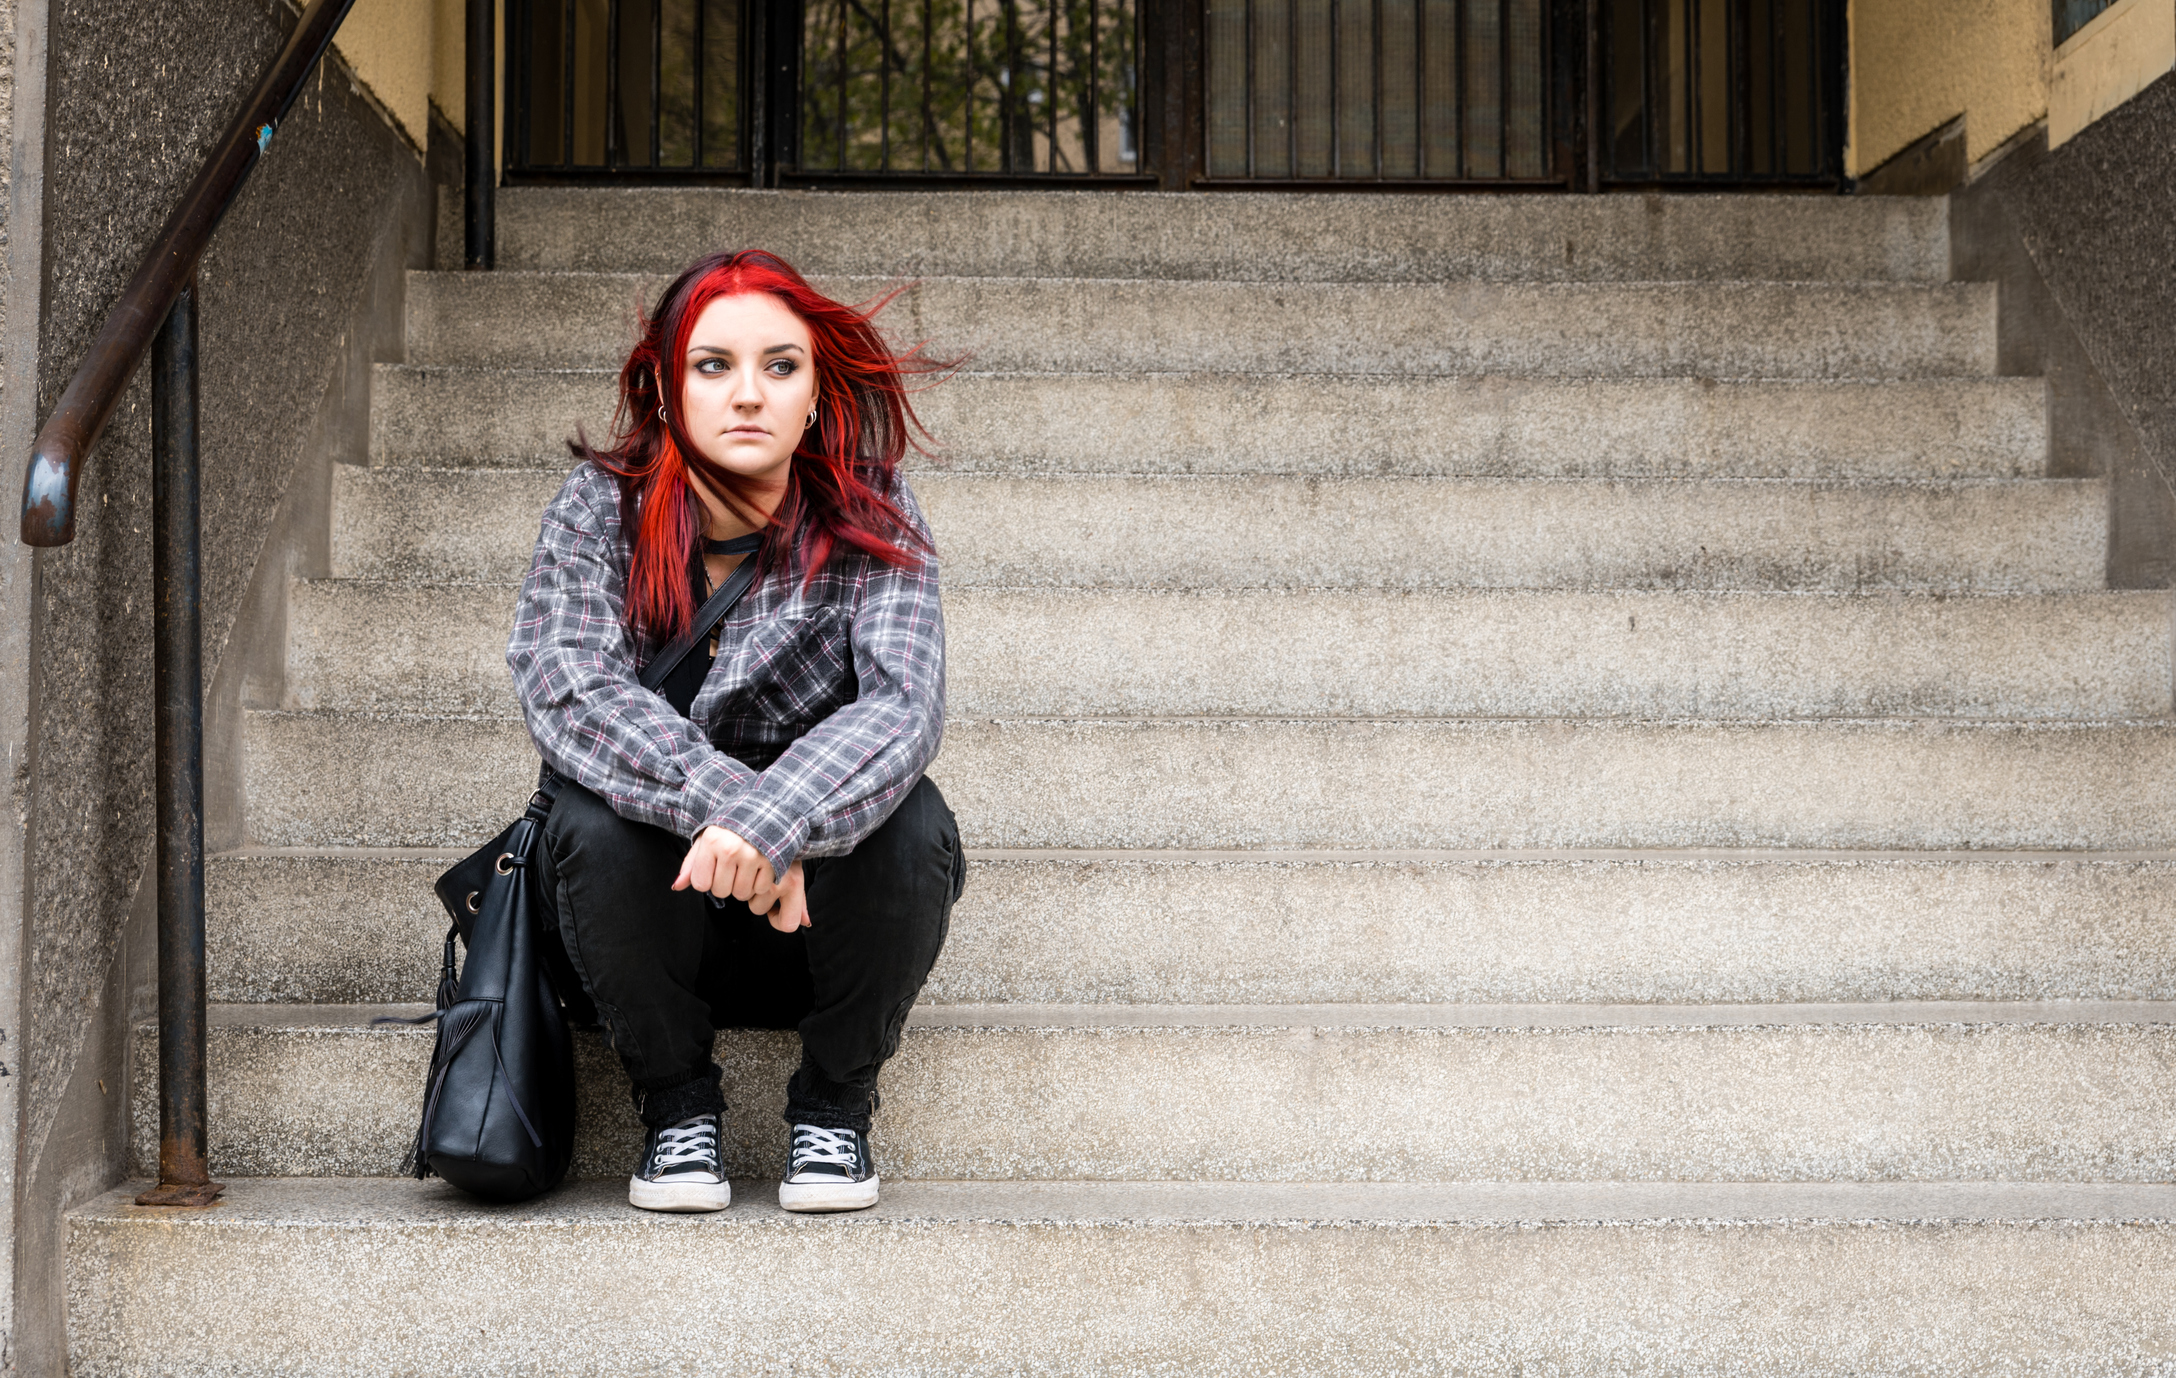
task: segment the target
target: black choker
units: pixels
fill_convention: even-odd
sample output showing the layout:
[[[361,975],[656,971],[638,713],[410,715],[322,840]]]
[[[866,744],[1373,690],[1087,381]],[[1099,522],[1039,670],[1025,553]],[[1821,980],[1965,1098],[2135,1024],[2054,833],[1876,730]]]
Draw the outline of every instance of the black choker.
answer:
[[[752,533],[727,540],[714,540],[705,538],[702,543],[705,555],[741,555],[753,553],[761,546],[761,533]]]

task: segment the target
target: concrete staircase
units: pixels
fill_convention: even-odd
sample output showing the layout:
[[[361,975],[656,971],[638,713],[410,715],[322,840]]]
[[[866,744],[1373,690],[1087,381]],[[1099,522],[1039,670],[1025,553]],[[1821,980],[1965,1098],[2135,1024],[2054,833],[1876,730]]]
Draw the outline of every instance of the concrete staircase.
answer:
[[[502,199],[501,273],[411,278],[407,362],[378,370],[371,466],[338,473],[329,576],[294,586],[284,701],[251,717],[245,767],[250,848],[215,860],[211,881],[213,1160],[229,1196],[203,1214],[145,1211],[116,1192],[70,1217],[70,1347],[78,1374],[821,1373],[2164,1373],[2176,1351],[2176,751],[2168,596],[2105,589],[2106,488],[2049,477],[2043,384],[1995,375],[1995,289],[1950,281],[1942,203],[1810,198],[1305,198],[516,190]],[[920,400],[946,451],[913,471],[946,562],[953,719],[936,769],[975,856],[950,941],[884,1089],[881,1208],[849,1219],[788,1218],[771,1206],[790,1035],[722,1034],[739,1204],[716,1219],[639,1216],[621,1194],[640,1137],[608,1051],[585,1038],[580,1184],[513,1210],[398,1177],[432,1035],[367,1021],[428,997],[442,924],[428,880],[512,815],[535,769],[501,661],[514,592],[576,419],[601,430],[633,306],[699,251],[774,246],[851,299],[895,273],[926,278],[886,316],[895,333],[973,352],[972,370]],[[134,1120],[146,1164],[155,1132],[147,1029]]]

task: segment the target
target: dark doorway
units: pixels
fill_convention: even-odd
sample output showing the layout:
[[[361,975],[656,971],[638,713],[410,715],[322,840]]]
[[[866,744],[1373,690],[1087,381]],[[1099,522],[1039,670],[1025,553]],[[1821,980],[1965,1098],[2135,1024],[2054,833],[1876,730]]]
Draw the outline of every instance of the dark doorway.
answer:
[[[509,180],[904,186],[1021,185],[1192,188],[1599,189],[1633,185],[1837,187],[1842,179],[1843,6],[1841,0],[510,0]]]

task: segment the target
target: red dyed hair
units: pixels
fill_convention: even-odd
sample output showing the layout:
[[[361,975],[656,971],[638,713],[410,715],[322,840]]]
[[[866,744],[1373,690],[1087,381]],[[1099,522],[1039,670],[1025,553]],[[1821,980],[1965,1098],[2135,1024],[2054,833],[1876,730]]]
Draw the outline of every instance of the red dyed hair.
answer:
[[[682,634],[694,617],[690,569],[706,522],[688,478],[689,469],[743,519],[761,528],[760,568],[800,567],[811,580],[841,546],[896,566],[911,565],[932,551],[897,503],[899,465],[919,424],[909,401],[905,377],[947,369],[915,348],[893,352],[871,322],[897,290],[860,306],[843,305],[818,292],[784,260],[762,250],[743,250],[699,259],[666,288],[622,368],[612,445],[592,448],[579,433],[569,448],[620,480],[624,512],[633,512],[633,552],[623,616],[636,642],[657,644]],[[703,456],[679,426],[688,337],[703,309],[716,298],[765,292],[790,309],[810,330],[819,417],[792,454],[784,496],[765,524],[752,482]]]

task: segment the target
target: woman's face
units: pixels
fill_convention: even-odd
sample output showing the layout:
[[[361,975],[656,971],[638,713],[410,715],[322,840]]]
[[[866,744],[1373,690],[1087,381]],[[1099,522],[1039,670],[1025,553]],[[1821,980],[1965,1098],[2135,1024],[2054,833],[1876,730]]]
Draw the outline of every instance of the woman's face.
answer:
[[[705,457],[741,476],[783,483],[792,455],[803,434],[815,397],[816,377],[812,362],[810,333],[804,322],[776,298],[760,292],[714,299],[700,313],[689,336],[679,417],[681,428]]]

